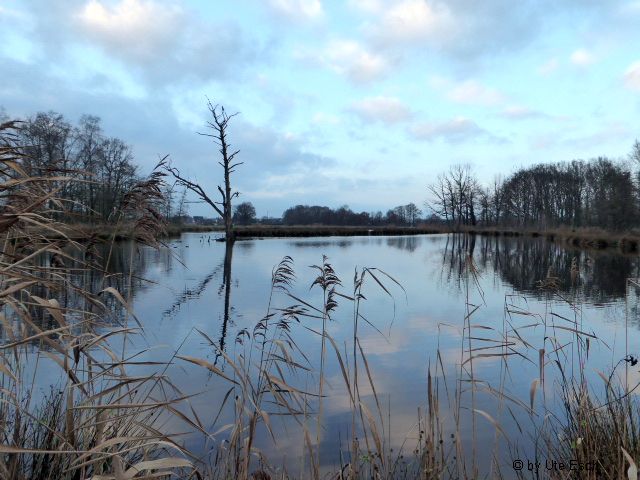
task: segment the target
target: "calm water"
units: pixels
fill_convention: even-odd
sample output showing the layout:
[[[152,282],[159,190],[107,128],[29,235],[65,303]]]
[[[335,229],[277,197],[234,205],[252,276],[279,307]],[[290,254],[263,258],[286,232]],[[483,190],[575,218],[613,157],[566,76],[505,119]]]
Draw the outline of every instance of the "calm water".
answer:
[[[614,253],[589,252],[565,249],[544,240],[443,235],[400,237],[370,237],[248,240],[237,242],[225,269],[225,244],[208,241],[208,235],[184,234],[162,251],[122,244],[116,252],[113,269],[127,271],[130,258],[139,279],[132,285],[133,307],[146,332],[129,347],[132,351],[146,349],[139,360],[169,360],[174,352],[207,359],[229,369],[195,329],[203,330],[233,358],[247,347],[236,340],[241,329],[250,331],[267,310],[272,269],[286,254],[293,258],[297,278],[291,293],[315,305],[322,305],[322,291],[309,288],[316,274],[309,266],[321,263],[325,254],[343,283],[342,293],[351,294],[355,267],[377,267],[397,279],[405,290],[386,280],[390,297],[369,277],[361,312],[373,326],[360,322],[360,342],[366,352],[386,421],[391,418],[390,432],[385,425],[385,436],[396,449],[404,444],[409,453],[415,445],[418,408],[425,412],[427,366],[439,381],[442,415],[446,427],[455,431],[453,415],[447,408],[445,381],[450,392],[463,388],[461,434],[470,458],[473,433],[469,413],[471,407],[485,411],[502,424],[512,443],[520,447],[525,460],[532,445],[529,435],[520,433],[506,407],[510,407],[515,418],[528,425],[533,421],[521,407],[498,401],[491,389],[501,389],[528,406],[530,383],[539,376],[538,349],[553,350],[552,340],[566,345],[560,354],[576,369],[571,332],[545,330],[543,323],[568,326],[567,319],[577,321],[580,329],[601,339],[591,342],[587,375],[607,370],[627,353],[638,354],[637,291],[627,284],[627,277],[638,277],[639,259]],[[321,451],[326,468],[337,463],[351,424],[349,401],[335,356],[329,353],[327,370],[328,388]],[[190,403],[204,423],[210,424],[228,387],[201,368],[176,360],[167,373],[183,393],[199,393]],[[508,370],[498,356],[479,357],[472,362],[478,386],[473,406],[467,382],[458,383],[461,362],[468,358],[468,341],[461,335],[468,303],[479,308],[472,314],[472,349],[496,346],[506,332],[510,339]],[[276,417],[277,446],[262,437],[259,445],[275,464],[283,462],[296,474],[303,443],[302,434],[289,423]],[[490,422],[479,416],[475,441],[481,468],[487,473],[491,454],[499,450],[505,476],[510,477],[511,459]],[[337,309],[328,330],[340,348],[351,348],[352,306],[344,299]],[[318,320],[306,319],[292,326],[291,336],[312,362],[319,358],[320,340],[301,325],[319,329]],[[537,282],[549,276],[557,277],[560,295],[580,306],[573,309],[568,303],[537,288]],[[555,397],[554,370],[549,356],[544,391],[540,390],[536,402],[541,402],[543,393],[550,405]],[[204,454],[211,444],[194,434],[183,439],[189,447]],[[301,387],[316,388],[313,376],[299,376],[291,382]],[[281,293],[273,301],[277,308],[299,303]],[[465,274],[467,256],[472,255],[476,270],[476,277]],[[370,390],[363,381],[360,393],[371,402]],[[166,426],[180,432],[189,430],[185,423]],[[516,339],[511,330],[516,329],[530,346]],[[508,314],[505,309],[525,311],[533,315]],[[486,348],[475,352],[490,354],[500,350]],[[224,416],[213,429],[226,423]]]

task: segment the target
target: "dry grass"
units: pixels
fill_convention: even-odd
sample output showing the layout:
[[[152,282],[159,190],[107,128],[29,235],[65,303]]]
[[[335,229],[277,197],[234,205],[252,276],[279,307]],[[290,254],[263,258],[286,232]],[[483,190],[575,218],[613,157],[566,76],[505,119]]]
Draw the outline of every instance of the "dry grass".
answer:
[[[423,235],[461,232],[470,234],[511,237],[516,236],[540,237],[572,247],[577,247],[583,249],[604,249],[613,248],[625,253],[637,253],[640,248],[640,233],[634,230],[625,232],[613,232],[595,228],[557,228],[547,229],[470,226],[455,229],[444,224],[440,225],[423,224],[414,227],[406,226],[338,226],[317,225],[307,226],[257,225],[245,226],[235,226],[236,236],[240,238],[294,237],[343,236],[379,236]],[[202,227],[210,231],[222,231],[220,227]]]
[[[64,204],[55,197],[63,183],[75,181],[74,172],[42,178],[31,176],[21,146],[15,143],[17,122],[0,125],[0,190],[3,206],[0,216],[0,233],[3,246],[0,258],[0,290],[3,342],[0,348],[0,370],[2,374],[0,392],[0,477],[15,479],[123,479],[153,472],[174,471],[188,477],[195,472],[189,456],[169,434],[162,432],[162,417],[181,397],[169,380],[159,375],[136,377],[126,373],[132,360],[116,347],[123,337],[137,333],[138,328],[129,324],[128,313],[123,324],[116,328],[102,329],[113,317],[114,310],[128,309],[128,303],[116,289],[105,285],[97,291],[75,282],[86,270],[105,271],[101,260],[92,255],[90,246],[82,245],[69,238],[54,218],[62,216]],[[154,213],[159,177],[153,174],[135,187],[119,215],[135,224],[140,239],[153,244],[163,224]],[[62,382],[48,396],[40,397],[35,389],[37,375],[45,374]]]
[[[451,231],[445,227],[433,226],[419,226],[415,227],[403,226],[334,226],[322,225],[300,226],[262,225],[253,225],[251,226],[238,226],[234,227],[236,231],[236,237],[240,238],[263,237],[307,237],[330,236],[367,236],[390,235],[416,235],[445,233]]]
[[[634,230],[626,232],[614,232],[593,228],[516,229],[504,227],[465,227],[455,230],[445,225],[430,225],[426,224],[413,227],[407,226],[332,226],[322,225],[300,226],[264,225],[235,226],[236,237],[240,239],[252,238],[350,236],[396,236],[441,234],[458,232],[478,235],[515,237],[519,236],[547,238],[547,240],[582,249],[616,249],[624,253],[636,254],[640,248],[640,233]],[[124,240],[136,237],[135,226],[126,221],[119,224],[109,223],[95,225],[79,224],[60,224],[60,233],[48,232],[49,238],[71,238],[79,241],[94,237],[104,240]],[[209,233],[222,233],[224,228],[214,225],[182,224],[167,224],[165,231],[160,236],[176,236],[186,232]],[[30,232],[40,233],[41,229],[31,227]]]
[[[497,236],[521,236],[540,237],[572,247],[601,250],[610,248],[614,248],[624,253],[636,253],[640,245],[640,233],[634,230],[623,232],[616,232],[595,228],[584,227],[578,228],[571,228],[567,227],[546,229],[524,228],[486,227],[464,227],[462,232],[475,234]]]
[[[71,239],[80,242],[93,238],[103,242],[114,240],[119,241],[124,240],[135,239],[137,235],[136,229],[136,225],[127,221],[123,221],[118,224],[111,223],[90,225],[86,224],[61,224],[59,227],[59,232],[51,232],[46,235],[51,239]],[[188,224],[166,224],[164,230],[158,233],[158,238],[170,237],[174,237],[186,232],[209,233],[220,231],[213,226]],[[27,231],[31,234],[37,234],[43,231],[39,228],[28,228]]]

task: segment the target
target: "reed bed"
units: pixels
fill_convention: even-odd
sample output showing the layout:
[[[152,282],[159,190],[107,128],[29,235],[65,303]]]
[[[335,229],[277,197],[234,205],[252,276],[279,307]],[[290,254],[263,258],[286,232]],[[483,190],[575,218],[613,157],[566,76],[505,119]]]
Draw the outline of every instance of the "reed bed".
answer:
[[[342,236],[390,236],[431,235],[457,233],[465,233],[470,235],[543,238],[571,247],[596,250],[615,249],[626,254],[636,254],[640,248],[640,234],[634,230],[626,232],[613,232],[592,228],[554,228],[548,229],[472,226],[465,226],[454,228],[445,224],[425,224],[414,226],[378,226],[284,225],[257,225],[243,225],[234,227],[237,239],[287,237],[300,238]],[[48,237],[60,239],[69,238],[80,240],[91,237],[96,237],[102,240],[127,240],[135,237],[135,226],[126,222],[115,227],[113,223],[95,224],[76,223],[72,224],[60,224],[60,232],[48,232]],[[223,228],[216,225],[186,224],[168,224],[162,236],[176,237],[185,232],[208,233],[215,234],[223,232]],[[40,233],[40,228],[30,228],[30,232]]]
[[[81,282],[87,271],[104,272],[109,260],[96,255],[96,238],[81,244],[65,234],[63,225],[53,219],[63,217],[65,204],[55,196],[64,184],[76,181],[79,176],[54,164],[49,166],[49,176],[39,177],[30,174],[30,160],[16,141],[17,122],[0,124],[0,194],[2,198],[0,229],[3,245],[0,257],[0,293],[3,342],[0,346],[0,477],[10,479],[125,479],[175,471],[185,478],[196,474],[190,457],[170,433],[162,432],[164,417],[185,397],[173,387],[171,381],[159,374],[140,377],[129,374],[128,370],[138,363],[135,355],[128,357],[120,346],[128,336],[140,334],[140,328],[121,293],[106,284],[91,285]],[[129,219],[135,226],[138,240],[157,246],[157,236],[164,228],[156,207],[160,194],[161,175],[156,171],[133,187],[117,216]],[[43,396],[35,386],[44,375],[57,385]],[[118,325],[115,313],[125,311],[124,320]]]

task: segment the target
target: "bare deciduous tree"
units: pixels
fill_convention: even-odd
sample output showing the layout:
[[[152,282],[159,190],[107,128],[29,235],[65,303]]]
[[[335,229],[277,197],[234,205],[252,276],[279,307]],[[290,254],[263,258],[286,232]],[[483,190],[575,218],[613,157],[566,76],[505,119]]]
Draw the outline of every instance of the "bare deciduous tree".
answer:
[[[639,166],[640,166],[640,141],[636,140],[635,140],[634,144],[633,144],[631,153],[629,155],[630,159],[634,162]]]
[[[255,222],[256,218],[256,212],[255,208],[251,202],[244,202],[237,205],[234,210],[234,220],[239,224],[244,225],[248,225]]]
[[[432,201],[426,205],[435,213],[459,228],[461,224],[468,225],[476,225],[477,221],[475,211],[478,200],[481,196],[479,184],[473,175],[469,165],[453,165],[446,174],[439,175],[436,182],[428,187],[433,197]]]
[[[221,201],[214,201],[199,184],[192,181],[183,176],[178,169],[172,166],[167,166],[167,171],[172,174],[178,183],[196,194],[201,200],[210,205],[223,220],[225,225],[225,233],[227,242],[233,242],[234,238],[233,225],[232,199],[239,196],[239,192],[231,190],[231,175],[242,162],[233,161],[240,150],[232,151],[227,139],[227,130],[230,120],[239,113],[228,114],[222,105],[213,105],[208,99],[207,105],[213,120],[206,123],[212,133],[200,133],[198,134],[212,138],[218,147],[222,158],[218,163],[223,167],[224,186],[217,185],[217,188],[221,196]]]
[[[407,220],[410,225],[414,226],[419,219],[423,212],[413,203],[410,203],[405,206],[406,217],[407,215]]]

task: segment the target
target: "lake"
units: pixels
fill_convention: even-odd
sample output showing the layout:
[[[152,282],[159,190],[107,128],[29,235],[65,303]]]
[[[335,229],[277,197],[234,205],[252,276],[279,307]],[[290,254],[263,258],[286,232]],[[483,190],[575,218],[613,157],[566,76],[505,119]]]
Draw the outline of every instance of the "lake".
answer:
[[[172,361],[165,373],[181,395],[193,395],[180,411],[195,416],[213,432],[234,421],[233,412],[225,407],[213,426],[230,384],[203,367],[172,357],[176,354],[204,359],[233,377],[229,363],[198,331],[203,332],[232,359],[249,356],[249,336],[268,309],[273,269],[285,256],[291,256],[296,277],[288,292],[275,291],[271,311],[294,305],[322,306],[324,292],[317,286],[311,288],[324,254],[342,283],[336,290],[352,297],[355,270],[373,266],[363,285],[358,336],[376,390],[377,404],[359,352],[359,394],[379,423],[385,448],[410,456],[416,447],[428,408],[428,371],[439,406],[439,437],[450,461],[459,454],[482,475],[494,475],[499,468],[505,478],[513,477],[512,459],[535,459],[536,430],[544,427],[545,417],[537,413],[542,405],[561,416],[558,388],[559,360],[568,376],[584,373],[596,394],[603,385],[597,371],[607,374],[625,355],[638,353],[638,289],[627,279],[639,277],[639,259],[614,252],[572,250],[539,238],[444,235],[389,237],[274,238],[237,241],[231,253],[208,234],[186,234],[167,241],[167,248],[156,250],[127,242],[118,244],[112,255],[111,270],[126,273],[131,269],[136,274],[132,285],[110,280],[131,298],[132,308],[145,333],[129,338],[128,352],[138,352],[141,373],[155,367],[143,362]],[[339,470],[340,455],[347,455],[352,424],[351,401],[333,345],[327,345],[320,453],[323,471]],[[274,465],[297,475],[309,466],[301,427],[291,418],[270,410],[275,443],[262,425],[256,445]],[[321,331],[322,319],[301,316],[289,326],[297,361],[311,370],[291,373],[290,385],[305,391],[317,391],[321,338],[312,331]],[[353,370],[353,303],[340,295],[326,327],[348,369]],[[226,429],[213,441],[178,418],[170,418],[163,427],[172,432],[191,432],[178,438],[193,451],[210,459]],[[640,376],[625,365],[623,382],[633,386]],[[123,313],[112,322],[136,324]],[[532,384],[537,381],[530,412]],[[308,413],[319,407],[313,399]],[[315,441],[314,421],[308,421]]]

